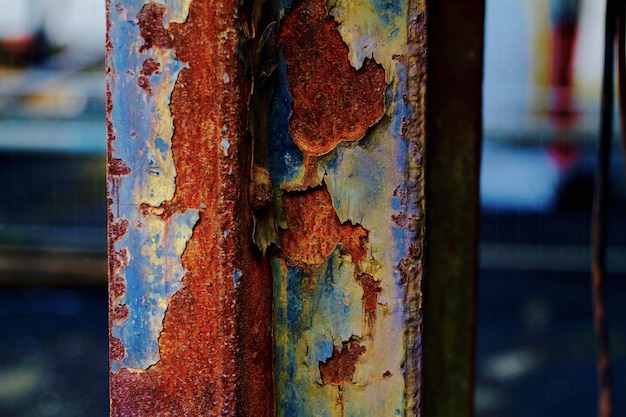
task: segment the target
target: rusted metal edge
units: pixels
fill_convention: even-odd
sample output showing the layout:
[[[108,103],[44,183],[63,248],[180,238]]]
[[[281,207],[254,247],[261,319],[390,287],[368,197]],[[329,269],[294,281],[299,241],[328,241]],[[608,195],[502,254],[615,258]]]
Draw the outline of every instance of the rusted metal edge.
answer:
[[[208,2],[196,0],[166,4],[107,0],[108,26],[107,49],[107,101],[109,204],[109,263],[111,363],[111,416],[184,415],[273,415],[273,387],[271,369],[271,289],[267,264],[251,244],[252,225],[248,201],[250,145],[245,139],[247,95],[250,89],[243,62],[238,57],[242,21],[236,1]]]

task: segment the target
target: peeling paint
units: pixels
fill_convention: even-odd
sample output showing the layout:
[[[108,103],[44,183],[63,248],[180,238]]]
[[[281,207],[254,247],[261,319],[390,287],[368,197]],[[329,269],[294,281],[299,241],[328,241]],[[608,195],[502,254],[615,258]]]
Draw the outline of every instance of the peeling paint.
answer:
[[[366,59],[371,58],[384,67],[388,83],[394,77],[394,56],[401,56],[406,54],[407,42],[407,32],[408,0],[327,0],[330,15],[334,17],[338,24],[338,30],[341,34],[343,40],[349,47],[349,59],[352,66],[358,70],[362,67]]]
[[[358,141],[364,136],[368,128],[380,120],[384,112],[384,91],[386,86],[383,68],[372,61],[366,60],[357,72],[350,64],[347,58],[348,48],[341,38],[335,21],[328,14],[324,0],[310,0],[302,2],[289,13],[283,22],[279,41],[284,44],[284,55],[287,66],[287,80],[293,103],[292,115],[289,125],[292,138],[306,156],[319,156],[332,151],[340,141]]]
[[[109,163],[109,203],[111,416],[175,415],[180,416],[238,415],[273,416],[271,361],[257,358],[271,357],[271,335],[261,330],[269,325],[271,315],[270,288],[268,265],[247,242],[253,228],[247,199],[249,151],[244,141],[246,95],[248,91],[244,65],[234,53],[239,46],[241,22],[236,17],[237,2],[228,0],[217,4],[188,0],[108,0],[107,5],[107,116]],[[249,378],[239,376],[239,368],[251,369]],[[250,333],[250,341],[238,336]]]
[[[110,337],[112,416],[170,415],[315,416],[419,416],[421,334],[420,291],[423,218],[422,159],[425,51],[422,0],[345,0],[279,0],[242,6],[235,0],[213,3],[188,0],[112,0],[107,3],[109,24],[107,50],[109,168]],[[249,69],[235,55],[249,51],[244,35],[277,47],[266,65]],[[269,77],[260,123],[251,123],[247,113],[254,89],[247,75]],[[249,6],[257,16],[243,22]],[[273,8],[277,18],[258,16]],[[248,241],[252,235],[261,252]]]
[[[128,265],[121,273],[126,282],[125,295],[118,300],[129,308],[128,319],[114,324],[111,335],[125,341],[125,358],[119,365],[116,360],[112,364],[112,371],[116,372],[120,366],[138,369],[145,369],[159,361],[158,346],[158,339],[161,333],[165,311],[173,294],[183,287],[182,279],[186,272],[182,266],[180,258],[199,216],[196,210],[194,214],[182,214],[176,213],[166,221],[157,216],[152,215],[142,218],[143,226],[140,230],[131,228],[124,238],[119,241],[120,246],[142,248],[135,253]]]
[[[368,231],[359,226],[340,222],[332,205],[331,199],[325,186],[302,192],[287,193],[283,194],[284,213],[286,228],[278,231],[281,244],[281,256],[292,264],[320,265],[338,245],[343,255],[350,255],[352,263],[357,264],[365,260],[367,253]]]
[[[151,215],[144,217],[137,208],[143,205],[156,207],[174,197],[176,171],[171,151],[173,124],[169,101],[180,70],[184,67],[170,48],[171,38],[162,24],[167,7],[153,2],[142,6],[136,14],[138,24],[131,20],[120,20],[110,28],[110,37],[119,39],[119,53],[109,57],[110,65],[116,69],[117,78],[111,80],[110,87],[117,93],[113,98],[111,117],[118,142],[112,142],[112,160],[116,161],[117,171],[126,174],[117,181],[116,197],[112,201],[111,207],[117,218],[129,225],[142,224],[141,228],[127,226],[124,235],[116,238],[114,249],[140,247],[142,251],[134,251],[125,268],[121,268],[115,275],[125,282],[124,292],[115,301],[129,309],[126,320],[116,320],[112,326],[112,336],[124,342],[124,359],[112,361],[112,371],[116,372],[120,366],[141,369],[145,369],[159,361],[158,342],[167,301],[182,286],[181,280],[185,273],[180,257],[199,215],[197,210],[190,209],[166,219]],[[110,12],[119,15],[122,9],[126,18],[130,17],[133,6],[138,9],[140,5],[136,2]],[[116,146],[123,137],[133,137],[125,146]],[[123,111],[130,105],[132,112]]]
[[[407,130],[407,121],[416,119],[423,110],[423,90],[409,91],[418,82],[410,56],[424,57],[408,43],[409,3],[374,0],[332,1],[304,0],[286,14],[280,36],[285,52],[278,57],[277,78],[269,121],[268,166],[274,185],[274,209],[278,248],[273,259],[275,360],[277,415],[364,416],[418,416],[419,380],[415,366],[419,361],[419,333],[406,333],[420,314],[414,300],[419,297],[420,259],[423,191],[414,185],[423,168],[412,160],[422,158],[423,131]],[[336,78],[347,78],[367,94],[380,97],[380,114],[359,119],[342,102],[369,102],[353,91],[335,87],[333,94],[325,93],[329,102],[309,106],[318,113],[301,119],[307,130],[299,128],[298,114],[301,103],[316,102],[319,90],[315,82],[337,83]],[[351,76],[324,74],[324,67],[336,68],[341,61]],[[359,85],[352,76],[366,72],[373,84]],[[363,129],[348,127],[355,136],[347,137],[341,132],[352,120]],[[307,65],[320,67],[315,74],[306,72]],[[364,107],[377,109],[376,99]],[[325,105],[333,115],[325,114]],[[402,264],[412,268],[409,274]],[[302,81],[309,76],[311,84]]]
[[[355,366],[360,356],[366,352],[366,348],[360,345],[359,341],[353,340],[345,342],[340,346],[334,346],[332,354],[326,361],[319,361],[319,367],[321,378],[323,384],[329,384],[341,386],[347,383],[351,383],[355,372]]]

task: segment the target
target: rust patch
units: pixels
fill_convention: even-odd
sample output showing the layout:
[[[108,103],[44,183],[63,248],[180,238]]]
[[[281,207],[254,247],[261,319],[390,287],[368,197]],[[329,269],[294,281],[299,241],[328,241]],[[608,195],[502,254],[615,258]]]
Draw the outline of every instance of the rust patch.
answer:
[[[172,45],[172,36],[163,24],[163,20],[166,10],[166,6],[155,3],[148,3],[143,6],[137,17],[141,35],[144,40],[144,44],[139,49],[139,53],[154,47],[164,49],[169,49]]]
[[[120,322],[126,320],[129,316],[130,313],[128,307],[125,305],[116,305],[113,310],[112,315],[112,320]]]
[[[152,94],[153,91],[148,77],[152,75],[159,72],[160,65],[157,61],[152,58],[148,58],[143,62],[142,66],[142,70],[140,71],[140,75],[137,80],[138,86],[144,90],[148,94]]]
[[[120,249],[122,250],[112,252],[110,260],[110,268],[115,271],[118,271],[126,267],[128,263],[128,251],[125,249]]]
[[[325,362],[319,362],[319,369],[321,378],[323,384],[328,384],[341,386],[347,383],[351,383],[356,369],[356,362],[361,355],[366,352],[366,348],[360,345],[359,341],[353,340],[342,343],[342,349],[340,352],[338,346],[334,346],[332,356]]]
[[[121,362],[123,361],[125,354],[125,349],[123,343],[119,338],[115,337],[110,334],[109,337],[109,355],[111,360]]]
[[[290,131],[295,142],[306,155],[318,156],[333,150],[340,141],[359,141],[366,133],[368,128],[380,120],[384,113],[384,96],[386,84],[384,68],[368,58],[359,71],[351,66],[348,58],[349,50],[337,29],[337,23],[328,14],[324,0],[304,0],[285,18],[279,40],[284,43],[284,54],[287,66],[287,79],[293,103],[293,113],[290,123]]]
[[[153,91],[148,78],[145,76],[142,76],[138,77],[137,82],[138,86],[144,90],[147,94],[151,95]]]
[[[375,314],[377,306],[379,294],[383,291],[380,285],[380,282],[375,280],[374,277],[369,274],[365,273],[360,273],[357,278],[358,282],[361,284],[363,291],[363,295],[362,300],[364,309],[366,313],[373,313]]]
[[[173,215],[178,212],[184,212],[185,210],[183,206],[176,202],[170,201],[163,201],[158,207],[152,206],[147,203],[140,203],[139,210],[141,215],[145,217],[149,215],[153,215],[161,218],[162,220],[167,221]]]
[[[156,60],[152,58],[148,58],[143,62],[142,66],[142,70],[140,71],[141,75],[147,76],[151,76],[153,74],[158,74],[160,66],[160,65]]]
[[[287,193],[283,196],[284,214],[288,229],[279,230],[280,245],[284,256],[287,260],[300,264],[317,265],[321,264],[338,244],[342,246],[342,252],[350,254],[354,263],[364,260],[367,254],[368,231],[359,225],[353,225],[348,222],[342,224],[339,219],[334,209],[330,195],[326,187],[322,186],[302,192],[295,192]]]
[[[361,286],[363,291],[362,301],[363,311],[363,319],[366,332],[364,336],[372,338],[375,327],[375,323],[377,315],[377,308],[379,295],[382,291],[381,285],[379,281],[375,280],[373,276],[367,273],[356,274],[356,279]]]
[[[120,219],[115,222],[110,224],[109,233],[109,238],[112,242],[116,242],[120,240],[127,232],[129,225],[129,221],[125,219]]]
[[[142,215],[157,215],[164,219],[176,212],[192,208],[199,210],[200,217],[181,257],[182,266],[188,271],[183,279],[184,287],[172,296],[163,320],[163,330],[159,338],[159,362],[142,372],[133,372],[123,368],[111,375],[111,415],[118,417],[158,415],[189,416],[235,415],[269,417],[274,415],[271,333],[266,331],[271,321],[271,302],[272,286],[267,261],[256,252],[248,239],[252,234],[252,222],[248,200],[250,156],[243,140],[246,124],[246,94],[250,89],[245,80],[243,63],[236,57],[238,22],[232,12],[239,6],[236,0],[216,2],[192,1],[185,24],[172,23],[167,31],[163,26],[164,6],[154,3],[146,4],[137,16],[144,43],[139,52],[152,48],[174,48],[178,59],[187,65],[180,72],[169,103],[174,123],[171,151],[177,173],[174,199],[155,208],[144,204],[139,208]],[[115,338],[111,338],[111,360],[123,360],[123,345]],[[245,272],[239,287],[234,289],[232,278],[235,268]],[[144,62],[140,76],[147,77],[155,72],[154,64]],[[225,156],[220,142],[225,137],[232,146]],[[113,275],[112,282],[123,285],[123,280]],[[230,82],[224,84],[224,74],[228,74]]]
[[[118,158],[108,157],[108,172],[109,176],[116,177],[127,175],[131,173],[131,170],[122,159]],[[111,144],[112,140],[116,139],[112,135],[112,127],[108,127],[109,137],[109,147]]]
[[[121,298],[124,294],[126,290],[125,285],[125,281],[123,277],[119,274],[115,274],[110,278],[109,291],[113,298]]]

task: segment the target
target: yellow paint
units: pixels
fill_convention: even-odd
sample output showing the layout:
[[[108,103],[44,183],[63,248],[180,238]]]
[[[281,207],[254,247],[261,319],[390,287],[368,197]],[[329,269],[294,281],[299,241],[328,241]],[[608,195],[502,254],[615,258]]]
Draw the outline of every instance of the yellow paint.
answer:
[[[376,9],[374,1],[370,0],[327,0],[327,5],[329,12],[339,24],[338,29],[344,41],[349,47],[349,58],[351,63],[356,69],[360,68],[366,58],[373,58],[385,68],[387,81],[390,82],[393,78],[395,69],[394,56],[405,54],[407,45],[407,1],[395,1],[390,3],[400,10],[396,13],[387,13],[389,20],[381,18],[381,11]]]
[[[168,5],[168,12],[164,17],[164,24],[167,29],[170,23],[184,23],[188,17],[190,4],[191,4],[192,0],[166,0],[166,4]]]

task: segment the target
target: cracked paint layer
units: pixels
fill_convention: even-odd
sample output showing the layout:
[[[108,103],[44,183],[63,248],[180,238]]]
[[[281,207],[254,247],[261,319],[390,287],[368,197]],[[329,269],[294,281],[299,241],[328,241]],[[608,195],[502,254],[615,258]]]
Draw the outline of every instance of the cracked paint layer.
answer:
[[[424,5],[421,1],[341,0],[304,0],[286,14],[279,37],[283,49],[278,55],[277,78],[268,126],[268,168],[274,185],[274,225],[276,238],[261,243],[278,245],[273,257],[276,402],[278,416],[307,415],[332,416],[419,416],[420,300],[423,194],[422,182],[423,106],[425,66],[425,26],[410,32],[414,20],[424,16]],[[354,74],[367,71],[374,84],[358,86],[368,92],[342,90],[336,77],[310,75],[307,88],[300,88],[302,65],[347,67]],[[318,100],[319,82],[327,83],[329,102],[325,104],[334,115],[323,114],[305,129],[296,124],[298,109]],[[342,103],[362,102],[362,94],[383,98],[380,115],[354,117]],[[345,125],[356,134],[347,140],[341,132]],[[320,35],[311,33],[309,27],[325,26]],[[365,106],[376,113],[376,99]]]

